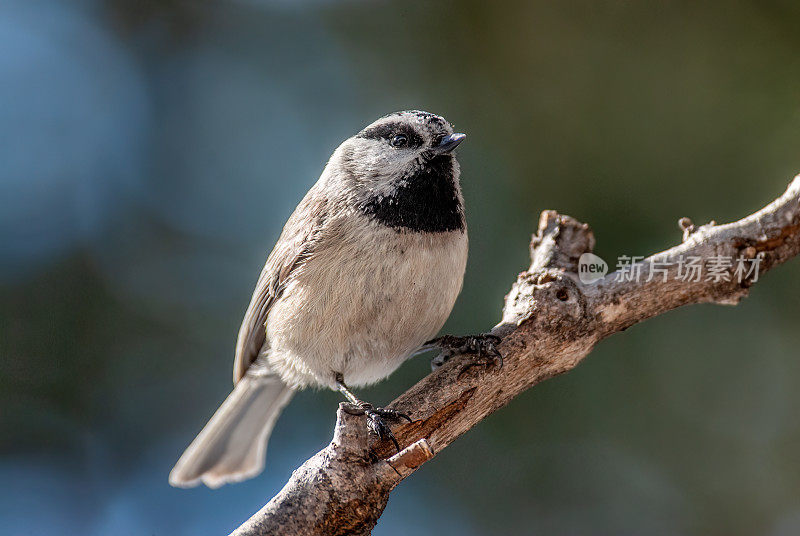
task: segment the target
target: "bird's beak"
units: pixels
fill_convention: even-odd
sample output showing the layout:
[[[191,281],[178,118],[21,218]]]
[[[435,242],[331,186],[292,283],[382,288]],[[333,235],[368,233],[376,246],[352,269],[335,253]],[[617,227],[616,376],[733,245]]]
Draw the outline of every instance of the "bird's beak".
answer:
[[[432,151],[439,154],[446,154],[451,152],[465,139],[466,135],[462,133],[455,133],[442,138],[441,140],[437,145],[431,148]]]

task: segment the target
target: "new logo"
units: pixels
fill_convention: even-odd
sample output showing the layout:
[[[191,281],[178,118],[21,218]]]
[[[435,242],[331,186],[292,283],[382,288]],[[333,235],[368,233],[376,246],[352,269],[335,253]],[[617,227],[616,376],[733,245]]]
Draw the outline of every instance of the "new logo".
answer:
[[[595,282],[604,277],[608,272],[608,265],[603,259],[592,253],[587,252],[580,256],[578,266],[578,273],[580,281],[585,284],[590,284]]]

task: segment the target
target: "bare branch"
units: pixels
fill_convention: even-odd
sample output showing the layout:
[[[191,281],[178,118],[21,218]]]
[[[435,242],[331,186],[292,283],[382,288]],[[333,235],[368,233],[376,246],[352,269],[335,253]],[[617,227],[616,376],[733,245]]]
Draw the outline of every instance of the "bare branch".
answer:
[[[464,433],[525,390],[546,379],[574,368],[592,349],[597,342],[632,325],[683,305],[707,302],[736,305],[757,278],[800,252],[800,175],[780,198],[756,213],[731,224],[695,226],[687,217],[678,222],[684,234],[682,244],[632,264],[628,269],[641,272],[638,279],[616,271],[595,282],[583,284],[577,274],[580,255],[592,251],[595,240],[589,226],[550,210],[543,212],[531,248],[532,265],[519,275],[506,299],[502,320],[491,332],[503,338],[498,347],[504,356],[504,367],[472,365],[470,356],[457,356],[396,399],[389,407],[416,419],[393,430],[403,450],[395,455],[393,446],[367,434],[364,417],[351,415],[340,408],[333,442],[301,466],[277,496],[232,534],[239,536],[277,534],[310,535],[369,534],[386,506],[389,494],[398,483]],[[758,265],[758,272],[739,278],[734,265],[720,268],[718,277],[687,278],[683,260],[696,256],[708,271],[716,258],[746,259]]]

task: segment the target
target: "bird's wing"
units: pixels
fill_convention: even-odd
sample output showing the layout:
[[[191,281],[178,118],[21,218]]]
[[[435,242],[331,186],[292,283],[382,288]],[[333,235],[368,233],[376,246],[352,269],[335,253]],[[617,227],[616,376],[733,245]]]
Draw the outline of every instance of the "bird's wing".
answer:
[[[315,244],[327,220],[327,203],[324,197],[315,195],[313,187],[296,209],[287,222],[261,273],[239,332],[236,346],[233,377],[235,384],[243,377],[249,367],[257,358],[266,340],[266,320],[272,305],[281,296],[289,279],[295,270],[305,262],[313,253]]]

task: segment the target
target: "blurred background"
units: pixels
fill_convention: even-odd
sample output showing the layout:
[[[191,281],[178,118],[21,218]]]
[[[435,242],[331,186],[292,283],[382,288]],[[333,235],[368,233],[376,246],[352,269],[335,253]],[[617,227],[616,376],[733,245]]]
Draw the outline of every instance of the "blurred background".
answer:
[[[171,489],[166,477],[174,462],[229,391],[235,337],[258,273],[284,222],[339,142],[386,112],[416,107],[444,115],[470,137],[459,151],[472,242],[465,286],[445,331],[461,334],[488,329],[499,320],[503,296],[528,261],[528,240],[542,209],[556,209],[590,223],[598,239],[597,253],[613,265],[619,255],[646,255],[679,242],[678,217],[724,222],[739,218],[777,197],[800,168],[800,8],[795,1],[372,2],[323,0],[110,0],[6,0],[0,3],[0,488],[0,532],[11,535],[217,535],[229,533],[280,489],[294,468],[330,441],[338,395],[305,391],[287,408],[272,437],[264,475],[217,491]],[[464,436],[396,490],[374,534],[783,535],[800,534],[800,260],[771,272],[737,308],[703,305],[674,311],[607,340],[577,369],[528,391]],[[369,401],[388,402],[430,371],[428,358],[421,356],[363,395]]]

